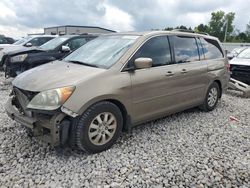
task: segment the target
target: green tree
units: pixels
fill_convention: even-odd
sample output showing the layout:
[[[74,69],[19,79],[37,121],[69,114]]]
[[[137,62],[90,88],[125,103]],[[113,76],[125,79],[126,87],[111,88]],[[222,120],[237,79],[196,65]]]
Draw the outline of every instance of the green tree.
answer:
[[[247,38],[247,40],[245,41],[250,42],[250,22],[249,22],[246,27],[246,31],[245,31]]]
[[[170,31],[174,29],[173,27],[167,27],[163,29],[166,31]]]
[[[227,28],[227,32],[226,35],[228,36],[232,33],[234,29],[233,22],[235,17],[235,13],[231,12],[230,12],[227,14],[226,15],[224,11],[219,11],[215,12],[212,12],[211,15],[211,19],[208,26],[209,26],[209,34],[218,37],[222,42],[224,39],[224,38],[226,30]]]
[[[209,33],[209,26],[204,24],[200,24],[196,27],[195,28],[194,30],[197,32],[202,32]]]

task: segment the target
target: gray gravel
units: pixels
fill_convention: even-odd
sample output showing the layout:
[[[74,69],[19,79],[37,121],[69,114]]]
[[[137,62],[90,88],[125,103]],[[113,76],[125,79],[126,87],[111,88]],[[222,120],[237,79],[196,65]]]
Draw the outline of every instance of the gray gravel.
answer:
[[[0,187],[81,187],[171,187],[250,187],[250,99],[241,98],[236,95],[225,94],[217,107],[213,112],[207,113],[194,109],[180,113],[134,128],[131,133],[125,133],[110,150],[94,155],[90,155],[67,148],[61,151],[52,148],[38,141],[34,138],[30,138],[24,128],[8,118],[4,111],[4,106],[9,92],[2,73],[0,73],[0,118],[1,122],[0,129]],[[230,121],[229,116],[236,116],[241,122]]]

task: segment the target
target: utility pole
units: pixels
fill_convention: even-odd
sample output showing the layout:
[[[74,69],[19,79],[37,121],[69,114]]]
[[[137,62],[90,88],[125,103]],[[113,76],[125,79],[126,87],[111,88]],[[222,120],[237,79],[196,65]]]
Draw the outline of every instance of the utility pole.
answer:
[[[228,19],[226,17],[226,20],[224,24],[225,25],[226,25],[224,38],[224,42],[226,42],[227,33],[228,27]]]

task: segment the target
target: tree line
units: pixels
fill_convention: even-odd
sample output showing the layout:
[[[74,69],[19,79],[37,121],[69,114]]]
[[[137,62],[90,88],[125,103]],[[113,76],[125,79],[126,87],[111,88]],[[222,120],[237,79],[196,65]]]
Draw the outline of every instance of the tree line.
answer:
[[[217,37],[220,41],[225,42],[250,42],[250,22],[246,25],[246,29],[245,31],[241,31],[234,26],[233,23],[235,17],[235,13],[233,12],[226,13],[223,11],[219,11],[215,12],[211,12],[211,18],[207,25],[202,23],[192,29],[191,27],[187,27],[183,25],[174,28],[172,27],[168,27],[163,30],[167,30],[180,29],[189,30],[193,30],[197,32],[206,33],[213,36]]]

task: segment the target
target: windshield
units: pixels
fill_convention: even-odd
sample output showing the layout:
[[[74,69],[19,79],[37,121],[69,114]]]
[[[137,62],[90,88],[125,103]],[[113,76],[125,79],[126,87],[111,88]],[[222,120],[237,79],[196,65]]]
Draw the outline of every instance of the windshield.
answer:
[[[241,48],[235,48],[234,51],[233,49],[231,53],[236,54],[238,54],[245,49],[247,48],[239,47]]]
[[[59,46],[60,45],[65,41],[70,38],[66,37],[58,37],[56,38],[55,38],[51,40],[40,46],[40,48],[42,48],[44,50],[52,50]]]
[[[32,38],[31,36],[26,36],[28,37],[24,37],[20,39],[14,43],[12,44],[16,45],[20,45],[24,44]]]
[[[108,68],[112,66],[127,50],[134,42],[139,36],[123,35],[114,35],[112,36],[101,36],[91,41],[69,55],[63,60],[68,61],[69,61],[81,63],[86,65],[87,64],[91,66],[101,67],[104,68]]]
[[[250,59],[250,48],[248,48],[244,50],[237,56],[239,58]]]

